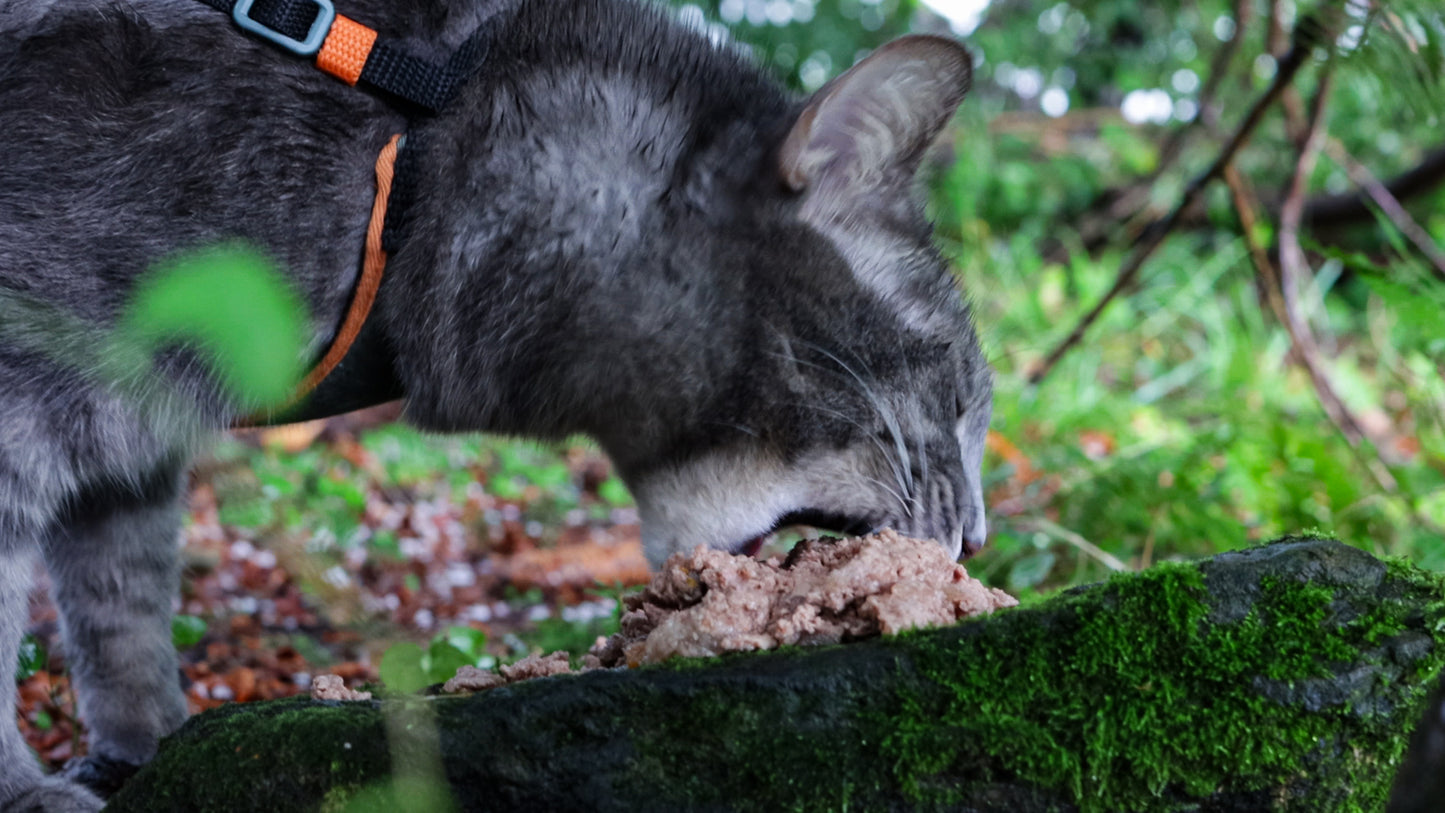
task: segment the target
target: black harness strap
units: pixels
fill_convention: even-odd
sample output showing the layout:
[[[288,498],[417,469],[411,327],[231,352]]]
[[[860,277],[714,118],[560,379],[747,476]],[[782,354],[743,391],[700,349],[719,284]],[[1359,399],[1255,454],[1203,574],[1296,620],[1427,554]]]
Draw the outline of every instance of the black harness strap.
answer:
[[[473,72],[483,56],[485,37],[475,36],[444,65],[438,65],[410,54],[397,43],[385,37],[378,37],[372,47],[360,74],[359,81],[405,101],[427,113],[438,113],[454,95],[459,84]],[[200,0],[208,5],[230,15],[243,28],[299,55],[308,56],[315,54],[336,16],[330,0]]]
[[[476,71],[486,57],[493,21],[488,20],[441,66],[413,56],[394,41],[378,35],[371,46],[357,80],[405,102],[407,118],[412,121],[438,113],[449,103],[462,83]],[[317,53],[337,17],[331,0],[200,0],[210,6],[231,16],[237,25],[296,54],[307,57]],[[423,151],[419,148],[426,129],[413,127],[407,134],[397,158],[391,201],[384,219],[383,246],[388,253],[398,251],[407,233],[407,215],[417,194],[417,162]]]

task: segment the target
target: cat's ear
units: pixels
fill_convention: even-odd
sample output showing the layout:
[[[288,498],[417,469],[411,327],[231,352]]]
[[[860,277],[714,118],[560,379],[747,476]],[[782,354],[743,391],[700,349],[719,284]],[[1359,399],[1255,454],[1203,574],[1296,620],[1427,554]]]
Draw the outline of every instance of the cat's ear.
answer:
[[[784,186],[798,193],[818,185],[861,191],[898,176],[911,177],[928,146],[951,117],[964,96],[971,80],[972,60],[967,50],[957,43],[939,36],[911,35],[887,43],[813,94],[780,147],[778,169]]]

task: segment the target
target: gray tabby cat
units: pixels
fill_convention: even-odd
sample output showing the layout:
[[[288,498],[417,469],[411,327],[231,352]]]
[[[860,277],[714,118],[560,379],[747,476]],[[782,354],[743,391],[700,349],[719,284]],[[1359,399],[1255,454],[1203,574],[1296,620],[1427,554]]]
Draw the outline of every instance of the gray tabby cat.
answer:
[[[480,0],[343,0],[340,11],[441,60],[483,25],[492,33],[486,58],[442,114],[414,123],[416,182],[404,246],[391,257],[375,311],[352,354],[311,399],[310,415],[404,396],[409,420],[429,430],[487,430],[550,438],[585,432],[603,445],[639,502],[650,560],[702,543],[740,551],[783,523],[803,522],[850,532],[884,526],[939,540],[954,555],[979,549],[986,536],[979,473],[992,385],[965,306],[935,249],[911,185],[924,152],[961,100],[971,72],[967,52],[945,39],[912,36],[883,47],[809,99],[795,101],[735,52],[649,7],[616,0],[518,0],[501,8]],[[318,346],[334,334],[357,277],[380,145],[409,125],[393,102],[343,84],[236,28],[226,16],[193,0],[0,0],[0,622],[0,673],[16,661],[34,558],[41,556],[52,575],[91,753],[66,773],[95,786],[146,760],[186,713],[170,638],[184,469],[204,435],[239,416],[194,352],[172,347],[154,360],[163,410],[87,368],[88,341],[55,325],[111,326],[143,271],[181,249],[240,239],[263,248],[285,268],[312,311]],[[0,810],[98,810],[98,798],[76,781],[42,775],[13,725],[0,726]],[[0,708],[14,703],[12,682],[0,679]]]

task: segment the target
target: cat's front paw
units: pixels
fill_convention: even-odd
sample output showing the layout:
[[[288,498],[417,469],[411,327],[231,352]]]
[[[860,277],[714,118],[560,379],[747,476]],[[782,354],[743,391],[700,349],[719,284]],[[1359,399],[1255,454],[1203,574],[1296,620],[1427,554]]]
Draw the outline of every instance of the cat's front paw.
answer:
[[[7,813],[96,813],[103,808],[103,801],[89,790],[81,786],[57,777],[48,777],[0,803],[0,808]]]
[[[68,761],[57,775],[71,782],[84,786],[103,798],[108,798],[115,793],[139,770],[141,766],[92,753],[83,757],[77,757]]]

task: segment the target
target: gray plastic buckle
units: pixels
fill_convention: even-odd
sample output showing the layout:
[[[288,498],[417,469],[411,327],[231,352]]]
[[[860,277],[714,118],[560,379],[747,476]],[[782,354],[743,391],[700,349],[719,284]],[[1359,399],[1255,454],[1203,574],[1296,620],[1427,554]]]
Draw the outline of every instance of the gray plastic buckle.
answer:
[[[330,30],[336,15],[332,0],[311,0],[318,6],[318,12],[305,40],[296,40],[257,21],[248,15],[256,0],[236,0],[232,13],[234,21],[243,29],[270,41],[300,56],[311,56],[319,51]]]

